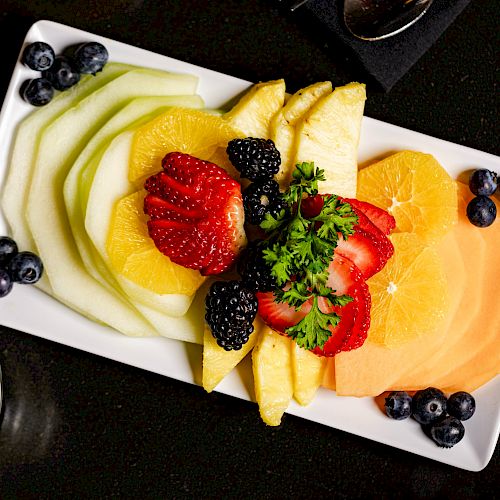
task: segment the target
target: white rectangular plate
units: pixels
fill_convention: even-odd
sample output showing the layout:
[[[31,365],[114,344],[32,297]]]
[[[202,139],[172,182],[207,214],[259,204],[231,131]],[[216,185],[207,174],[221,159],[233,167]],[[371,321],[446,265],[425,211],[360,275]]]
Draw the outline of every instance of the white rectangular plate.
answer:
[[[16,286],[9,296],[0,300],[0,320],[3,325],[108,358],[189,383],[197,383],[201,378],[201,347],[161,338],[149,339],[132,339],[86,319],[33,287]],[[500,376],[496,378],[474,393],[477,403],[477,411],[473,419],[467,422],[465,438],[452,449],[446,450],[439,448],[425,436],[415,421],[396,422],[388,418],[380,411],[372,398],[355,398],[337,397],[332,391],[320,390],[314,402],[305,408],[292,402],[288,412],[292,414],[458,467],[477,472],[486,466],[494,450],[500,427]],[[49,21],[38,21],[28,32],[25,42],[45,41],[51,44],[57,52],[70,45],[93,40],[103,43],[110,53],[110,60],[154,68],[197,75],[200,79],[199,93],[208,107],[219,108],[249,87],[251,83]],[[478,166],[496,171],[500,171],[500,158],[491,155],[364,117],[359,157],[361,163],[398,150],[411,149],[431,153],[455,177],[465,170]],[[17,62],[0,116],[0,188],[5,178],[12,141],[17,124],[34,109],[18,97],[20,84],[35,73]],[[216,389],[222,393],[249,400],[253,398],[248,365],[243,364],[242,369],[234,370]],[[0,234],[7,234],[6,222],[0,213]]]

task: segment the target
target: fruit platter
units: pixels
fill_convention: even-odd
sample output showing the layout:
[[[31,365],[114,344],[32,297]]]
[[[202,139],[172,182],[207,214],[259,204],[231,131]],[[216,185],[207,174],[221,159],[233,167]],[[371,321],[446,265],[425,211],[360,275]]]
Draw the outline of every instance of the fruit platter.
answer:
[[[285,412],[468,470],[483,470],[493,454],[500,429],[500,316],[496,307],[500,221],[496,219],[498,157],[364,117],[365,86],[355,81],[333,89],[330,82],[315,82],[292,94],[281,79],[255,84],[48,21],[39,21],[27,33],[0,115],[1,258],[10,259],[0,277],[5,296],[0,299],[2,325],[169,377],[257,403],[264,424],[278,426]],[[77,71],[58,55],[73,45]],[[43,69],[48,59],[55,69]]]

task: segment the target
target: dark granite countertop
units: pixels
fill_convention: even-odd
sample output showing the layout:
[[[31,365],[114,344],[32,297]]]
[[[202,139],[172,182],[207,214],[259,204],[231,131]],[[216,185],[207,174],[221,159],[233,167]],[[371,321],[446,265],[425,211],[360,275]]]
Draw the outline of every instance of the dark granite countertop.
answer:
[[[0,428],[0,498],[109,497],[115,496],[157,498],[315,498],[499,498],[499,447],[486,470],[478,473],[467,472],[285,414],[281,427],[268,429],[261,421],[255,405],[195,387],[24,334],[0,326],[0,359],[4,374],[6,409]],[[336,85],[361,77],[349,59],[336,49],[335,42],[320,39],[298,20],[281,16],[272,1],[213,1],[83,0],[37,1],[3,0],[0,12],[0,36],[1,46],[0,99],[4,94],[26,30],[34,21],[47,18],[245,79],[255,81],[285,77],[291,91],[317,80],[331,79]],[[500,12],[498,1],[475,0],[388,94],[369,87],[366,115],[494,154],[499,154],[498,72],[495,66],[500,44],[497,25]]]

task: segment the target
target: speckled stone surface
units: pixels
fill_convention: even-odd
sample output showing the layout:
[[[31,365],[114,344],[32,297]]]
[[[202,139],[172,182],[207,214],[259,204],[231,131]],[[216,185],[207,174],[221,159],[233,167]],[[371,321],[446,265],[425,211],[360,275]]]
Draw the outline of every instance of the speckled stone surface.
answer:
[[[254,405],[218,394],[206,395],[202,389],[0,327],[0,361],[3,367],[6,404],[0,431],[0,498],[110,497],[165,498],[459,498],[499,498],[499,448],[486,470],[473,474],[287,415],[278,429],[265,428]],[[4,94],[20,45],[30,24],[39,19],[51,19],[252,81],[285,77],[291,91],[316,80],[331,79],[336,85],[362,76],[332,42],[327,45],[293,19],[282,17],[272,1],[214,1],[186,0],[181,2],[130,0],[33,1],[3,0],[0,10],[0,36],[3,68],[0,72],[0,99]],[[499,13],[498,1],[474,0],[438,41],[386,95],[369,88],[366,115],[499,155],[498,74],[494,64],[500,42],[496,25]]]

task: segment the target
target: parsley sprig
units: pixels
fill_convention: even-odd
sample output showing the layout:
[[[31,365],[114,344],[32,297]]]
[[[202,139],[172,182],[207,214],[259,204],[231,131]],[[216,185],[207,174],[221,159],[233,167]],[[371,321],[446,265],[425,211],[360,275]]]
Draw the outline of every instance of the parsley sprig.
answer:
[[[318,216],[306,218],[302,212],[302,202],[306,197],[318,195],[318,183],[325,180],[324,171],[315,167],[313,162],[304,162],[296,166],[291,184],[283,196],[288,205],[288,210],[283,210],[275,217],[268,213],[260,226],[269,234],[268,238],[259,244],[263,247],[263,256],[279,286],[274,292],[276,302],[286,303],[298,311],[307,302],[313,303],[307,314],[300,322],[286,330],[287,335],[294,339],[299,346],[309,350],[318,347],[322,348],[331,335],[330,327],[335,327],[340,321],[339,315],[334,312],[325,313],[320,308],[320,296],[330,306],[343,306],[352,301],[352,297],[345,295],[335,295],[335,290],[327,286],[328,268],[333,256],[340,234],[346,239],[354,233],[354,227],[359,220],[350,205],[340,200],[334,195],[328,195],[323,198],[323,206]]]

